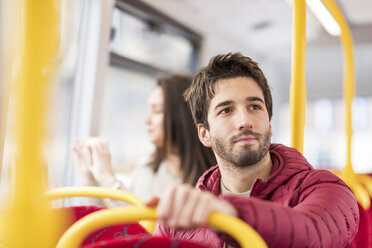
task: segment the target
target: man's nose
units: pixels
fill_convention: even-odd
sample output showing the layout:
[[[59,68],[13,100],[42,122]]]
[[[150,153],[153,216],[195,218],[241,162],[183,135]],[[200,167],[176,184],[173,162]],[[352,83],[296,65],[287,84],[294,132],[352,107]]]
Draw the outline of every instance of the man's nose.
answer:
[[[239,131],[247,130],[251,130],[253,127],[253,126],[252,122],[248,121],[242,121],[239,125],[238,130],[239,128]]]
[[[249,117],[248,113],[247,113],[244,111],[242,111],[237,121],[238,121],[238,125],[237,126],[239,131],[246,130],[251,130],[253,128],[253,124],[251,119]]]

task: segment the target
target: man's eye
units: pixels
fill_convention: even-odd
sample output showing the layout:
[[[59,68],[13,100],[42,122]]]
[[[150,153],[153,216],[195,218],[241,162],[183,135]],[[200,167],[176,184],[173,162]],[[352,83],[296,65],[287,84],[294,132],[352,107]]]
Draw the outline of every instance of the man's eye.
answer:
[[[255,104],[250,107],[254,110],[260,110],[261,108],[261,106]]]
[[[226,108],[222,110],[218,113],[221,114],[226,114],[231,112],[231,109],[230,108]]]

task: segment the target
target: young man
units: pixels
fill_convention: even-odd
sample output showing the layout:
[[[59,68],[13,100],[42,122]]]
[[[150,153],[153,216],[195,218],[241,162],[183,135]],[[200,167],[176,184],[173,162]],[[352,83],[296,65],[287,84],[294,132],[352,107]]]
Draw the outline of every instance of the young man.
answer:
[[[270,144],[272,133],[271,121],[272,111],[272,100],[270,90],[265,77],[255,61],[238,53],[230,53],[213,57],[207,66],[199,70],[185,96],[190,106],[198,131],[200,141],[207,147],[212,147],[217,159],[218,165],[205,172],[198,182],[196,189],[186,185],[171,188],[159,199],[153,199],[148,205],[158,204],[157,212],[160,222],[154,234],[190,240],[201,243],[209,247],[235,246],[234,241],[205,227],[207,217],[213,210],[236,216],[254,228],[263,238],[270,247],[348,247],[358,230],[359,215],[357,205],[352,193],[344,183],[329,171],[313,169],[303,156],[296,150],[279,144]]]

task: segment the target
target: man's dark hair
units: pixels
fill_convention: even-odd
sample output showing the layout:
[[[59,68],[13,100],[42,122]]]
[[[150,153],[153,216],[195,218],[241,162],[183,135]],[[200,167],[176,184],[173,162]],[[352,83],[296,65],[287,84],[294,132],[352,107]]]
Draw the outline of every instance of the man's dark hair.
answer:
[[[269,118],[271,121],[272,113],[272,98],[270,88],[264,75],[257,63],[250,58],[244,56],[240,53],[229,53],[215,56],[209,62],[207,66],[199,69],[199,70],[193,78],[192,84],[188,90],[184,94],[185,99],[188,103],[192,113],[194,121],[196,125],[201,124],[206,128],[209,129],[207,118],[208,110],[211,100],[214,95],[215,85],[219,80],[228,79],[239,77],[248,77],[253,79],[260,87],[263,93],[266,107],[268,112]]]

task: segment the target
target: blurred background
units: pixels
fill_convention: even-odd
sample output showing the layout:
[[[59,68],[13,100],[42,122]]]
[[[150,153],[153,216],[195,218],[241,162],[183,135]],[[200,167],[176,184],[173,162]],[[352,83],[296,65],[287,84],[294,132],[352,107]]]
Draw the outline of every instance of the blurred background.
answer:
[[[272,123],[273,129],[273,142],[290,145],[289,92],[291,61],[292,23],[292,2],[288,0],[155,0],[62,0],[62,48],[56,62],[59,68],[52,87],[48,118],[48,139],[45,143],[45,157],[48,162],[51,188],[76,184],[75,169],[72,163],[71,145],[78,136],[101,136],[109,140],[114,169],[129,181],[132,168],[146,159],[143,154],[150,154],[152,149],[147,137],[144,119],[147,111],[146,104],[147,97],[155,85],[156,76],[161,72],[184,73],[194,73],[201,66],[206,65],[211,57],[221,53],[240,52],[258,61],[266,76],[272,89],[274,108]],[[345,165],[346,151],[345,120],[343,98],[343,55],[339,37],[331,35],[326,31],[314,14],[308,9],[307,16],[306,79],[307,85],[307,98],[304,155],[315,168],[340,169]],[[372,0],[336,0],[350,25],[354,41],[356,73],[356,97],[353,103],[353,145],[352,156],[354,168],[358,173],[372,172],[372,85]],[[2,38],[7,34],[11,34],[12,25],[7,19],[9,4],[4,0],[0,0],[1,62],[4,68],[11,68],[9,76],[2,71],[0,84],[1,90],[0,155],[1,185],[5,184],[14,151],[11,132],[13,120],[12,114],[13,104],[7,93],[11,87],[5,83],[16,70],[16,65],[6,65],[12,43]]]

